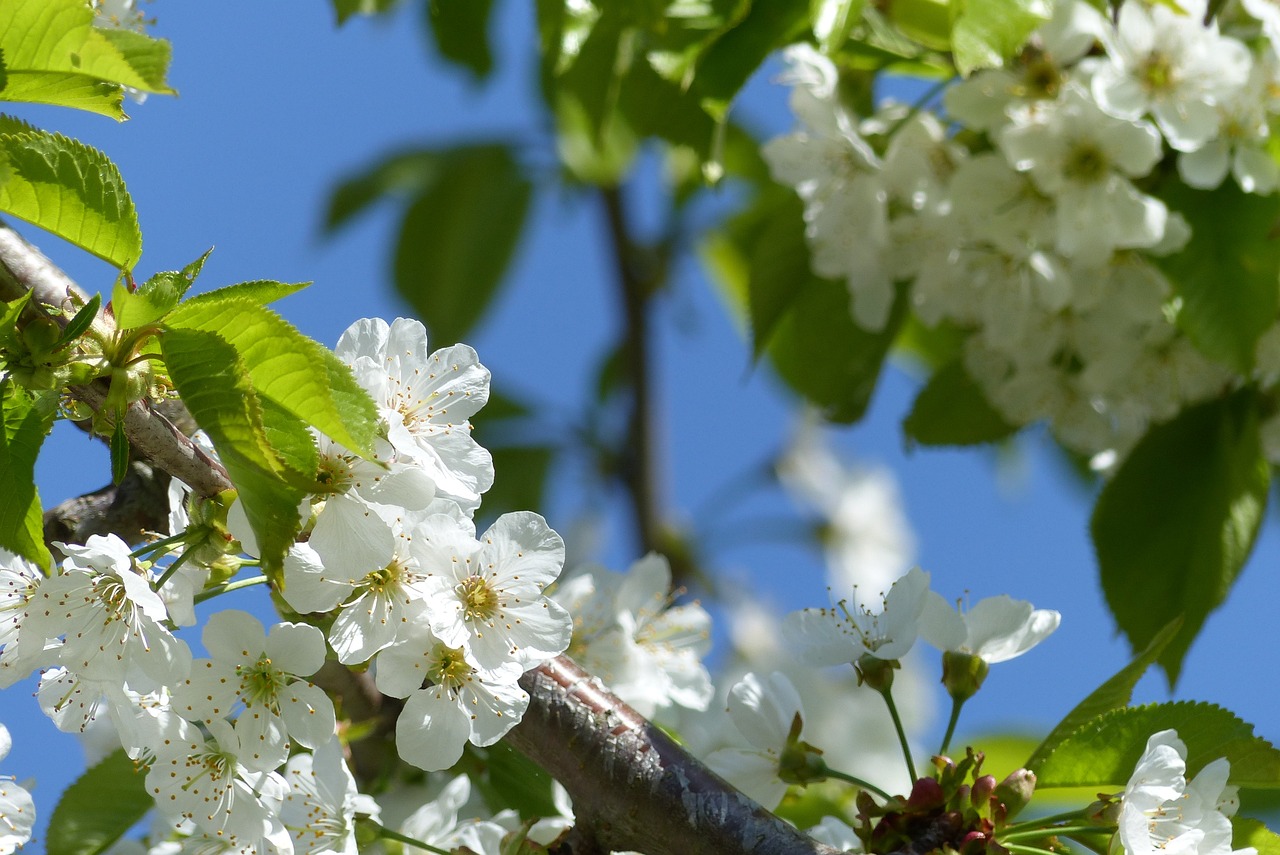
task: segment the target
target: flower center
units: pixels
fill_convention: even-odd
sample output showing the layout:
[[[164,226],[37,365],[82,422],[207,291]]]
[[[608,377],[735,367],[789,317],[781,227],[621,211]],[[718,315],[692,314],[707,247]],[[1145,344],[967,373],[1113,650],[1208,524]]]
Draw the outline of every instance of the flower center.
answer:
[[[458,591],[464,603],[464,620],[489,620],[496,612],[499,605],[499,599],[497,593],[483,577],[474,575],[469,577],[459,585]]]
[[[1091,141],[1078,141],[1068,153],[1063,168],[1064,175],[1070,180],[1081,183],[1092,183],[1103,179],[1109,170],[1109,161],[1105,154]]]
[[[279,669],[274,667],[270,658],[264,653],[257,661],[249,665],[236,665],[236,671],[241,681],[241,695],[247,705],[259,703],[273,711],[277,710],[279,693],[286,685],[285,675]]]

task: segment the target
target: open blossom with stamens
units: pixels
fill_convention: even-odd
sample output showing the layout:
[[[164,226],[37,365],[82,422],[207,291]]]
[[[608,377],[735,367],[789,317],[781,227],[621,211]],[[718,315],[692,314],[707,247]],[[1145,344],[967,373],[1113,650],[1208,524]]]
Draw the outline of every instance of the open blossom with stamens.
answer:
[[[195,734],[192,738],[171,740],[157,748],[156,757],[146,776],[146,788],[162,812],[171,817],[189,819],[205,832],[221,837],[225,835],[251,840],[275,835],[284,830],[278,817],[288,788],[283,778],[273,771],[252,770],[242,762],[243,749],[231,723],[216,718],[208,722],[209,739]]]
[[[135,567],[127,545],[115,535],[93,535],[84,546],[57,544],[68,555],[59,574],[43,582],[32,596],[22,617],[21,644],[43,645],[62,636],[64,642],[47,650],[54,660],[45,664],[61,664],[85,678],[128,683],[140,692],[175,683],[187,676],[191,660],[190,649],[162,624],[169,618],[163,600],[152,590],[150,575]]]
[[[1164,730],[1151,736],[1122,796],[1118,835],[1128,855],[1257,855],[1257,850],[1251,847],[1233,851],[1231,815],[1235,812],[1236,788],[1227,784],[1231,764],[1223,757],[1205,765],[1191,781],[1186,778],[1187,749],[1174,730]]]
[[[377,654],[375,682],[382,693],[407,699],[396,723],[396,745],[402,759],[429,772],[448,768],[458,760],[467,741],[480,746],[492,745],[520,721],[530,700],[517,681],[525,668],[510,660],[491,668],[480,668],[467,651],[443,642],[424,627],[417,627],[409,637]]]
[[[356,855],[358,850],[355,835],[355,817],[357,813],[377,818],[379,809],[371,797],[359,794],[354,778],[343,760],[341,746],[337,740],[332,740],[309,754],[299,754],[289,759],[283,775],[290,788],[285,798],[281,818],[293,840],[295,855],[309,855],[328,852]]]
[[[670,604],[670,569],[665,557],[652,553],[634,563],[624,575],[600,570],[581,572],[557,587],[552,596],[573,615],[574,627],[568,655],[585,669],[605,681],[612,691],[646,717],[652,717],[657,709],[677,705],[696,710],[705,710],[714,692],[709,675],[701,660],[710,647],[710,616],[698,603]]]
[[[810,664],[823,666],[852,663],[867,654],[882,660],[896,660],[905,655],[914,644],[919,631],[918,626],[929,591],[930,574],[916,567],[896,581],[882,600],[882,609],[874,612],[860,604],[841,601],[831,608],[805,609],[788,615],[783,624],[784,636],[797,647],[799,656]]]
[[[314,533],[307,543],[295,544],[286,555],[284,566],[285,583],[283,597],[300,614],[339,610],[329,633],[330,643],[343,664],[359,664],[395,641],[398,633],[421,616],[427,606],[426,580],[438,570],[439,557],[429,549],[432,541],[442,538],[474,542],[474,524],[449,500],[437,500],[421,512],[402,511],[393,521],[371,512],[366,516],[354,515],[348,532],[329,529]]]
[[[10,855],[30,840],[35,819],[35,806],[29,792],[8,776],[0,776],[0,855]],[[12,746],[12,739],[6,727],[0,723],[0,760],[6,758]]]
[[[436,572],[424,582],[431,630],[446,646],[468,650],[482,669],[495,669],[515,661],[524,671],[560,654],[569,646],[573,619],[563,607],[543,595],[543,590],[561,574],[564,557],[564,543],[539,514],[519,511],[501,516],[478,542],[464,536],[457,527],[438,526],[425,548],[433,555],[426,563]]]
[[[389,325],[381,319],[362,319],[344,331],[335,350],[338,357],[351,366],[359,383],[370,393],[388,427],[388,438],[398,455],[418,463],[435,482],[437,493],[455,501],[470,513],[479,505],[480,497],[493,483],[494,474],[491,455],[472,439],[469,419],[488,401],[490,376],[471,347],[459,344],[433,352],[428,350],[426,330],[417,320],[400,318]]]
[[[244,750],[241,759],[247,767],[265,771],[274,769],[287,759],[291,740],[311,749],[333,740],[336,719],[332,702],[322,689],[298,678],[315,673],[324,662],[325,646],[322,631],[310,625],[282,622],[273,626],[268,634],[257,619],[243,611],[228,610],[213,615],[206,625],[202,639],[212,658],[195,661],[190,677],[174,690],[174,706],[179,714],[192,721],[211,721],[239,712],[233,726]]]
[[[787,784],[779,777],[783,752],[799,734],[799,725],[805,718],[799,693],[782,672],[774,672],[764,679],[750,672],[729,691],[728,711],[731,721],[750,747],[721,748],[711,753],[705,760],[709,766],[749,796],[770,809],[776,807],[786,792]]]

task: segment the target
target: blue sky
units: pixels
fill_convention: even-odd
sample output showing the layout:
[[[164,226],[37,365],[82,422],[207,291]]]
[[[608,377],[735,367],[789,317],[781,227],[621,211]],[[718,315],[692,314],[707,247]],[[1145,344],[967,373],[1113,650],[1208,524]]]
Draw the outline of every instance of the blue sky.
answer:
[[[128,123],[49,110],[21,110],[19,115],[102,148],[119,165],[140,212],[145,241],[139,275],[179,267],[215,245],[199,288],[261,278],[316,283],[277,308],[305,332],[328,345],[357,317],[405,313],[391,293],[387,273],[393,218],[389,209],[376,211],[328,243],[319,230],[329,188],[338,178],[395,147],[501,136],[521,140],[533,163],[551,164],[551,142],[535,109],[530,3],[499,2],[497,78],[482,89],[429,54],[411,9],[385,21],[355,21],[339,32],[325,3],[293,4],[227,0],[214,4],[157,1],[149,9],[159,19],[155,32],[175,43],[171,81],[182,94],[131,106]],[[1034,654],[998,667],[962,719],[961,736],[1004,725],[1044,731],[1129,656],[1103,605],[1086,530],[1091,500],[1034,438],[1015,462],[997,466],[990,451],[907,451],[898,428],[919,383],[898,368],[886,373],[867,422],[833,435],[843,452],[865,463],[890,467],[899,481],[923,565],[947,597],[1007,594],[1063,612],[1062,628]],[[593,365],[618,327],[600,212],[593,199],[540,187],[506,292],[471,341],[497,382],[547,406],[552,426],[557,412],[576,413],[591,386]],[[752,369],[744,343],[694,260],[688,259],[659,311],[657,349],[666,496],[677,520],[734,477],[777,451],[795,424],[791,401],[764,369]],[[1264,736],[1280,737],[1280,693],[1269,626],[1278,601],[1276,525],[1271,522],[1225,609],[1212,616],[1186,664],[1177,696],[1218,702],[1255,724]],[[28,681],[0,695],[0,720],[11,726],[16,744],[0,773],[37,780],[37,806],[46,820],[58,793],[83,765],[76,741],[53,730],[37,710]],[[808,550],[729,537],[712,556],[728,577],[785,609],[827,603],[819,558]],[[100,486],[110,478],[105,449],[61,425],[38,474],[46,505]],[[759,74],[737,108],[757,127],[778,134],[790,127],[783,90]],[[30,228],[25,232],[90,291],[110,289],[109,268]],[[560,477],[544,513],[555,528],[567,530],[586,499],[573,473]],[[745,521],[791,514],[795,506],[775,491],[746,499],[736,518]],[[637,556],[623,531],[606,526],[601,558],[619,570]],[[1148,677],[1139,689],[1144,701],[1168,698],[1161,678]]]

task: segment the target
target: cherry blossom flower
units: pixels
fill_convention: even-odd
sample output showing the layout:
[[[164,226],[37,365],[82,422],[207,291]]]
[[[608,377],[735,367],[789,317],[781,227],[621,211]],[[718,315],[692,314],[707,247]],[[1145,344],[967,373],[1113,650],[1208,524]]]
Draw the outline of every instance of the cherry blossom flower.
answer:
[[[728,712],[734,726],[750,747],[717,749],[706,758],[707,765],[743,792],[767,808],[773,809],[781,802],[788,785],[779,776],[783,753],[798,735],[797,725],[805,719],[801,699],[790,681],[782,672],[774,672],[764,679],[750,672],[730,689]]]
[[[311,754],[303,753],[290,758],[283,774],[290,789],[284,800],[281,817],[293,840],[296,855],[331,852],[355,855],[358,851],[355,834],[355,817],[357,813],[378,818],[378,804],[370,797],[359,794],[355,780],[343,759],[340,743],[335,739],[319,747]]]
[[[334,352],[352,368],[359,382],[372,396],[388,426],[388,438],[398,454],[422,467],[433,480],[439,494],[454,500],[465,510],[472,513],[479,504],[481,495],[493,484],[492,456],[472,439],[469,420],[488,400],[490,374],[479,362],[475,350],[463,344],[429,352],[425,327],[417,320],[400,318],[389,325],[381,319],[362,319],[344,331]]]
[[[283,831],[279,815],[288,788],[284,779],[273,771],[253,770],[240,761],[243,751],[239,738],[229,722],[216,718],[205,723],[211,733],[207,739],[197,735],[158,746],[155,759],[146,775],[146,788],[166,815],[188,819],[206,833],[218,836],[228,835],[251,840],[276,835]]]
[[[832,608],[806,609],[788,615],[783,624],[784,635],[796,648],[801,659],[813,665],[832,665],[853,663],[866,654],[882,660],[896,660],[905,655],[914,644],[919,630],[918,626],[929,591],[930,574],[916,567],[896,581],[882,600],[882,609],[874,612],[860,604],[842,600]]]
[[[1149,111],[1171,147],[1179,151],[1194,151],[1218,133],[1220,118],[1215,108],[1247,80],[1252,57],[1243,43],[1219,34],[1216,22],[1204,25],[1204,2],[1191,2],[1185,11],[1158,4],[1129,3],[1120,7],[1115,29],[1104,34],[1108,59],[1096,70],[1091,82],[1093,94],[1102,110],[1121,119],[1136,120]]]
[[[0,776],[0,855],[10,855],[30,840],[35,819],[35,807],[30,793],[10,776]],[[9,731],[4,725],[0,724],[0,761],[6,758],[12,746],[12,741]]]
[[[1119,838],[1128,855],[1258,855],[1253,847],[1232,850],[1232,825],[1229,818],[1235,811],[1235,787],[1227,786],[1230,764],[1224,757],[1208,763],[1191,781],[1186,778],[1186,747],[1174,730],[1164,730],[1151,736],[1122,796],[1118,830]]]
[[[216,613],[206,623],[202,639],[212,658],[195,661],[189,678],[174,689],[175,709],[188,720],[209,722],[239,712],[233,726],[242,749],[241,760],[248,768],[264,771],[274,770],[287,759],[291,739],[308,748],[316,748],[334,738],[335,716],[332,702],[322,690],[298,677],[314,674],[324,662],[325,646],[322,631],[310,625],[284,622],[275,624],[267,634],[258,619],[243,611],[229,610]]]
[[[187,675],[191,660],[190,649],[162,624],[169,618],[164,603],[152,589],[150,575],[135,567],[127,545],[115,535],[92,535],[84,546],[57,544],[67,555],[61,573],[43,582],[29,601],[23,617],[22,641],[38,644],[65,636],[64,642],[49,649],[56,661],[85,678],[129,684],[144,692],[159,686],[173,685]]]
[[[1042,641],[1058,627],[1061,617],[1058,611],[1033,608],[1030,603],[1014,600],[1006,595],[983,599],[967,611],[957,611],[940,594],[930,591],[920,621],[920,636],[940,650],[964,653],[979,657],[989,664],[1006,661],[1021,655]]]
[[[520,721],[530,698],[516,683],[525,669],[511,660],[491,669],[478,667],[467,651],[448,645],[420,626],[411,636],[377,654],[375,680],[380,691],[394,697],[407,698],[396,724],[396,745],[402,759],[429,772],[447,768],[457,762],[467,741],[480,746],[492,745]]]
[[[602,569],[582,572],[558,586],[551,596],[573,616],[573,636],[567,653],[583,668],[604,680],[611,690],[646,717],[652,717],[657,709],[677,705],[696,710],[705,710],[714,692],[710,677],[701,660],[710,647],[710,616],[698,603],[670,606],[670,569],[665,557],[651,553],[631,566],[625,574],[611,573]]]
[[[529,511],[503,514],[477,543],[456,527],[439,526],[424,548],[433,555],[423,563],[436,571],[423,582],[432,632],[448,647],[467,649],[481,668],[494,669],[515,661],[525,670],[560,654],[569,646],[573,619],[563,607],[543,595],[543,590],[561,574],[564,557],[564,542],[542,517]]]

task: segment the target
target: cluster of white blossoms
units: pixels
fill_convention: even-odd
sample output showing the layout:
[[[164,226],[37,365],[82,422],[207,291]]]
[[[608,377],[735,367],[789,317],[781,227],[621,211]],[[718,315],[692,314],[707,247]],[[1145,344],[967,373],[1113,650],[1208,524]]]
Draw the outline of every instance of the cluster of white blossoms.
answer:
[[[465,344],[431,352],[421,323],[360,320],[343,334],[336,351],[376,403],[384,430],[370,462],[317,433],[319,492],[307,498],[302,534],[285,559],[281,597],[303,619],[266,626],[242,610],[217,611],[202,626],[206,658],[195,658],[176,628],[196,624],[194,603],[211,578],[205,555],[196,547],[171,569],[143,560],[116,536],[91,536],[84,545],[58,544],[66,559],[47,577],[33,563],[0,553],[0,687],[40,671],[39,704],[62,731],[85,732],[109,725],[129,755],[146,770],[146,787],[173,838],[189,850],[288,852],[355,851],[355,814],[376,815],[378,806],[359,794],[341,756],[333,701],[309,680],[331,655],[343,664],[370,667],[380,691],[405,700],[395,732],[401,758],[425,770],[444,770],[458,761],[466,744],[491,745],[518,723],[529,701],[518,678],[568,648],[572,629],[570,614],[542,593],[561,573],[564,551],[562,539],[535,513],[502,515],[487,532],[477,536],[472,517],[495,476],[490,455],[472,439],[469,420],[488,400],[489,373]],[[189,523],[184,489],[173,488],[171,551]],[[233,505],[228,524],[246,555],[258,552],[242,511]],[[0,817],[10,829],[31,828],[29,799],[24,813],[0,803]],[[681,672],[672,691],[696,696],[698,688]],[[664,619],[656,614],[645,618],[660,635]],[[676,650],[671,667],[691,670]],[[20,788],[4,786],[5,799],[17,800]]]
[[[1280,183],[1270,128],[1280,110],[1280,17],[1266,0],[1230,4],[1207,26],[1204,0],[1122,4],[1113,22],[1082,0],[1052,0],[1050,15],[1007,68],[981,70],[944,90],[942,115],[890,105],[871,118],[858,119],[841,100],[835,63],[809,46],[794,46],[785,53],[797,129],[763,148],[776,180],[794,187],[802,200],[812,266],[818,274],[848,282],[855,322],[871,331],[886,326],[897,287],[905,287],[914,312],[928,326],[946,324],[966,331],[962,363],[994,407],[1014,426],[1046,420],[1062,444],[1103,461],[1123,456],[1149,427],[1246,379],[1202,354],[1175,325],[1180,305],[1154,259],[1179,250],[1192,235],[1185,217],[1149,192],[1156,184],[1209,190],[1231,181],[1244,193],[1272,194]],[[1280,375],[1280,328],[1259,342],[1256,375],[1270,384]],[[1280,422],[1263,427],[1269,454],[1280,462]]]

